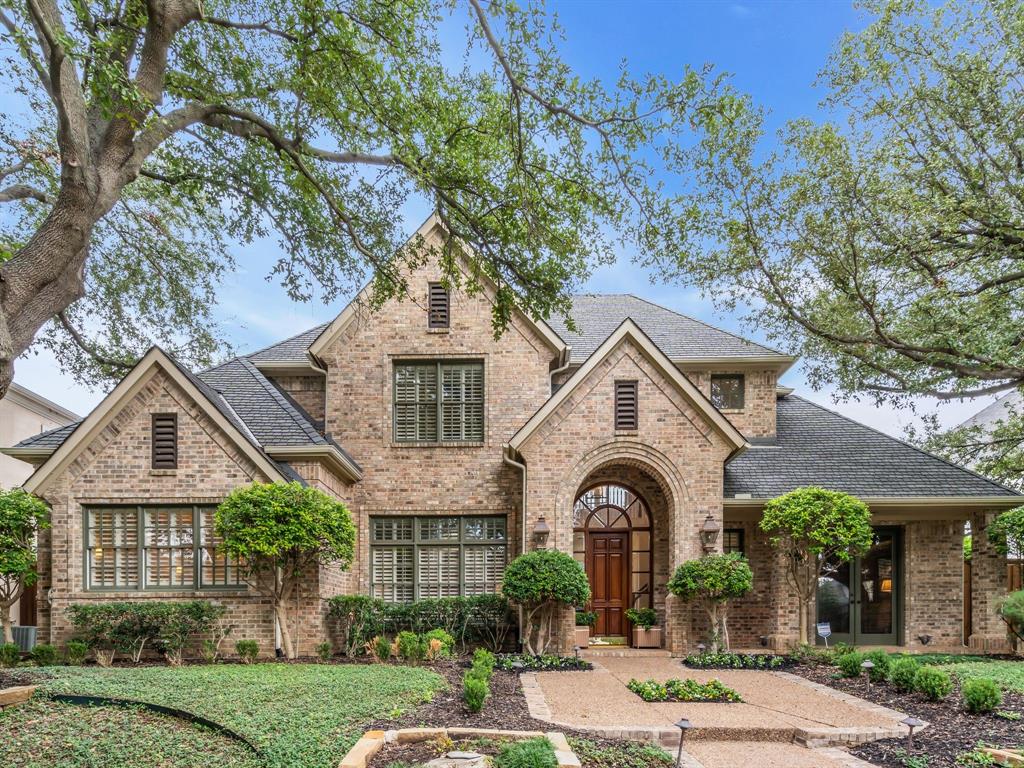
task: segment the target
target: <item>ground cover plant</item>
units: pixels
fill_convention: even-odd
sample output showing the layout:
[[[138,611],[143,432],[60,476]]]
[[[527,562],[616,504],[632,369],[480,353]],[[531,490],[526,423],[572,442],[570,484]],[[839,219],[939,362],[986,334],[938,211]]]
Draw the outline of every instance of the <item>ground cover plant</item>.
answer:
[[[778,669],[793,662],[786,656],[773,654],[753,654],[719,653],[706,652],[702,654],[695,654],[685,657],[684,664],[688,667],[699,669]]]
[[[34,768],[92,768],[96,766],[130,766],[134,768],[210,768],[265,768],[266,763],[242,743],[180,719],[134,708],[79,706],[37,697],[28,703],[0,711],[0,764],[7,766],[30,766]]]
[[[333,768],[371,720],[424,703],[445,684],[442,677],[428,670],[384,665],[317,665],[276,664],[119,668],[48,668],[53,677],[42,681],[45,692],[95,695],[141,701],[183,709],[223,725],[251,741],[262,751],[267,768]],[[109,765],[129,765],[133,763],[111,761]]]
[[[627,685],[628,689],[644,700],[650,702],[678,701],[683,702],[720,702],[735,703],[743,701],[739,694],[716,679],[701,683],[692,679],[671,679],[663,683],[653,680],[640,681],[632,678]]]
[[[667,768],[675,763],[673,758],[657,746],[628,741],[608,742],[601,742],[586,738],[574,737],[570,735],[567,739],[572,749],[585,768]]]
[[[587,671],[593,668],[589,662],[574,656],[562,656],[547,654],[542,655],[520,654],[502,654],[497,657],[496,667],[505,671]],[[522,667],[516,667],[518,663]]]

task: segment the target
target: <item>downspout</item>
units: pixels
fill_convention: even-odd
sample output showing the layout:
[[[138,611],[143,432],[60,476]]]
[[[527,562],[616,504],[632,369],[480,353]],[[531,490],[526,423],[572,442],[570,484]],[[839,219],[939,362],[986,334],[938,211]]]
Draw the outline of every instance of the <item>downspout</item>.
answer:
[[[527,545],[526,522],[527,496],[527,469],[526,464],[515,460],[511,457],[512,448],[505,444],[503,452],[503,463],[521,470],[522,479],[521,488],[521,508],[520,512],[521,544],[521,554],[525,554]],[[523,638],[523,610],[520,605],[518,609],[519,636],[520,646],[522,646]]]
[[[552,395],[554,392],[554,378],[559,374],[566,371],[571,365],[571,346],[567,345],[561,355],[559,361],[561,365],[549,373],[550,381],[550,389]]]

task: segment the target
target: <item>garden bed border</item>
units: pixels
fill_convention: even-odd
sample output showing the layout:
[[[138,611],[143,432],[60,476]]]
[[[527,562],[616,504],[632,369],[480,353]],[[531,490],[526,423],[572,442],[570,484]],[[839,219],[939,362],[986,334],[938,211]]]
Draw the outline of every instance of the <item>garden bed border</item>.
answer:
[[[27,702],[31,698],[38,687],[37,685],[25,685],[21,686],[16,686],[0,689],[0,710]]]

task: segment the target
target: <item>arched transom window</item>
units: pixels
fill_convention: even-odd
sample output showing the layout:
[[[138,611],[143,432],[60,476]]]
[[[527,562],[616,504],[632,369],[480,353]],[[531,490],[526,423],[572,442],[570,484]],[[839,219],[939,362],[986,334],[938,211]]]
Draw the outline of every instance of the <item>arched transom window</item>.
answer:
[[[630,583],[632,607],[648,607],[652,605],[652,548],[650,512],[644,499],[626,486],[610,483],[593,486],[581,494],[575,502],[573,514],[574,536],[574,558],[587,568],[587,543],[588,533],[616,530],[629,531],[630,549]]]

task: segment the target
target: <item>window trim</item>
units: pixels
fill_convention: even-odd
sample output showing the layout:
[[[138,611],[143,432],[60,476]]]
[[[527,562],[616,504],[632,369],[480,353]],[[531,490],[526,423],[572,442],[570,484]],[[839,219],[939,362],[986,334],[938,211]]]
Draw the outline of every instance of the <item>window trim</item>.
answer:
[[[82,542],[83,590],[89,592],[231,592],[248,591],[249,585],[243,581],[234,584],[206,585],[201,583],[202,564],[201,511],[215,509],[216,505],[206,504],[171,504],[91,504],[82,506]],[[146,577],[145,515],[147,510],[156,508],[192,509],[193,549],[193,581],[191,585],[148,585]],[[89,544],[90,529],[89,518],[90,510],[136,510],[137,585],[131,586],[96,586],[92,585],[89,556],[91,548]]]
[[[412,602],[423,599],[421,595],[420,563],[419,552],[423,548],[459,547],[459,572],[458,597],[466,597],[466,549],[472,547],[502,547],[504,551],[503,573],[509,562],[508,515],[445,514],[441,515],[373,515],[369,517],[369,594],[374,597],[376,585],[374,561],[374,549],[409,548],[412,552]],[[374,525],[377,520],[412,520],[412,539],[399,541],[374,541]],[[470,539],[466,537],[466,525],[469,520],[502,520],[505,524],[504,539]],[[458,521],[458,538],[449,540],[422,538],[420,522],[453,518]]]
[[[485,360],[481,358],[460,358],[396,358],[392,360],[391,417],[392,428],[391,435],[391,444],[401,446],[481,446],[487,442],[487,377]],[[479,366],[481,378],[481,438],[477,440],[443,439],[443,406],[446,401],[442,399],[443,383],[443,370],[445,366],[467,366],[470,365]],[[406,366],[425,366],[435,365],[436,395],[434,399],[436,426],[436,438],[432,440],[412,439],[403,439],[398,437],[398,420],[397,381],[399,368]]]
[[[709,399],[714,407],[724,412],[739,411],[744,410],[746,405],[746,375],[742,373],[718,373],[716,374],[711,374],[709,380]],[[717,378],[717,380],[730,379],[738,379],[740,383],[740,402],[738,406],[728,406],[720,405],[714,402],[714,383]]]
[[[725,547],[725,534],[734,533],[738,534],[738,549],[733,551],[746,556],[745,528],[723,528],[723,554],[727,554],[729,552]]]

